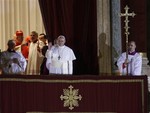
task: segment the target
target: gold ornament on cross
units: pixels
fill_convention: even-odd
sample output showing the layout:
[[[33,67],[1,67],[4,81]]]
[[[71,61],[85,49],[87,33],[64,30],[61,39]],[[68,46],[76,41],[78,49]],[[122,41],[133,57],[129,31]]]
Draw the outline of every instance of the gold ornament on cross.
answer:
[[[126,60],[128,60],[128,37],[130,33],[128,30],[130,28],[128,24],[130,22],[128,18],[128,17],[132,16],[130,17],[134,17],[136,14],[134,12],[130,13],[128,12],[129,8],[127,5],[126,5],[124,9],[125,9],[125,13],[121,13],[120,16],[121,17],[125,17],[125,21],[124,19],[125,24],[124,29],[125,29],[126,41]],[[127,76],[128,74],[128,64],[126,70],[127,68]]]

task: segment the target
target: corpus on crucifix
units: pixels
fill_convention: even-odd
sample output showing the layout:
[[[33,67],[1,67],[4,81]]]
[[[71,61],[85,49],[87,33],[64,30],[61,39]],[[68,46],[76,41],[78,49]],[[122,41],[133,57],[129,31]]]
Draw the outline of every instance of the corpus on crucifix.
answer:
[[[120,15],[121,17],[125,17],[125,21],[124,19],[125,24],[124,29],[125,29],[126,41],[126,60],[128,60],[128,37],[130,33],[128,30],[130,28],[128,24],[129,22],[129,18],[127,17],[131,17],[129,16],[134,17],[136,14],[134,12],[130,13],[128,12],[129,8],[127,5],[126,5],[124,9],[125,9],[125,13],[121,13]],[[126,70],[127,68],[127,76],[128,74],[128,64]]]

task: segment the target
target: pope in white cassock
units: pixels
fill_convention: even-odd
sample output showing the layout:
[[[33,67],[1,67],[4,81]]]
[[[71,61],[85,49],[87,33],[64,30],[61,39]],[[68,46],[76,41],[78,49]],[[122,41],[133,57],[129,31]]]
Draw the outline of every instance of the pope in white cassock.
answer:
[[[7,51],[2,51],[4,52],[0,53],[0,68],[2,69],[2,73],[5,74],[23,74],[25,72],[26,66],[27,65],[26,60],[22,54],[21,52],[16,52],[15,49],[15,41],[13,40],[9,40],[7,44],[8,46],[8,47]]]
[[[49,73],[50,74],[69,74],[69,75],[73,74],[73,60],[77,59],[76,58],[74,54],[73,50],[65,45],[66,40],[64,36],[60,35],[57,39],[57,43],[59,43],[53,46],[48,50],[47,49],[46,56],[47,59],[46,64],[47,69],[48,67]]]
[[[128,48],[129,52],[128,55],[128,60],[126,60],[126,52],[122,53],[117,62],[117,65],[121,74],[122,75],[126,75],[127,73],[127,64],[128,66],[128,74],[131,75],[141,75],[142,63],[142,56],[138,53],[135,51],[136,47],[136,45],[134,41],[130,41],[132,42],[129,42]]]

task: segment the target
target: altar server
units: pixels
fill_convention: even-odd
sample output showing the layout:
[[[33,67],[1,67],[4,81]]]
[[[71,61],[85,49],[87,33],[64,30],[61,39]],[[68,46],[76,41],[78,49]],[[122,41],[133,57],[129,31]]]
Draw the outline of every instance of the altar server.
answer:
[[[126,75],[127,73],[127,66],[128,68],[128,74],[130,75],[141,75],[142,65],[142,56],[138,53],[137,53],[135,49],[136,49],[136,45],[134,41],[130,41],[128,47],[128,59],[126,59],[126,52],[122,53],[117,62],[117,65],[121,74],[124,75]]]

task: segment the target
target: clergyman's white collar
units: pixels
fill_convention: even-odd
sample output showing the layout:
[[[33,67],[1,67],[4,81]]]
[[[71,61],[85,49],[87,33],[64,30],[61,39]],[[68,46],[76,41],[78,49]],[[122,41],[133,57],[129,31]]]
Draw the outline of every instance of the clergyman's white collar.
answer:
[[[62,49],[66,46],[64,45],[62,46],[57,46],[61,49]]]

